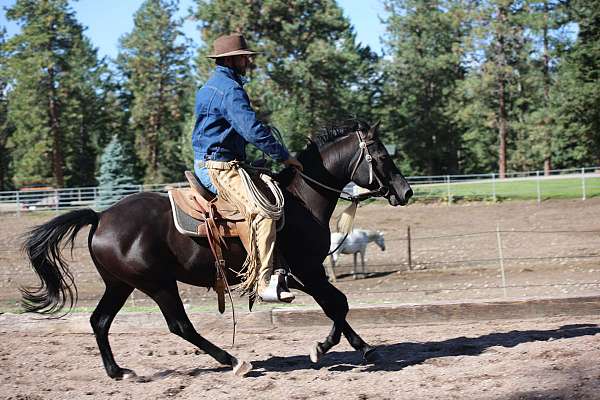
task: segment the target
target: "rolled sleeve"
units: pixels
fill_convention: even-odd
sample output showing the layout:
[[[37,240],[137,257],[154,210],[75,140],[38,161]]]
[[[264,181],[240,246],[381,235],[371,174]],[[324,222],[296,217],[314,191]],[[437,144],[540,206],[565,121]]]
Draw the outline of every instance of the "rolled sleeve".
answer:
[[[256,118],[256,114],[250,104],[249,99],[245,91],[240,87],[235,87],[225,93],[223,101],[226,103],[224,109],[224,116],[234,129],[239,134],[248,142],[254,145],[264,152],[276,161],[284,161],[289,158],[289,154],[282,144],[277,141],[272,134],[269,128],[262,123]]]

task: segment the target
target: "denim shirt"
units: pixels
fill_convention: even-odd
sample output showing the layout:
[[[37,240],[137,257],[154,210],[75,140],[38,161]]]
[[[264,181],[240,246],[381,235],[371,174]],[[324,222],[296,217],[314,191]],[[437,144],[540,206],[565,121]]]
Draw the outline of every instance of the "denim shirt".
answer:
[[[256,119],[256,115],[251,105],[240,78],[231,68],[223,66],[217,66],[211,77],[196,93],[195,114],[196,118],[192,138],[195,161],[195,171],[200,180],[207,188],[216,193],[206,170],[203,166],[203,161],[209,160],[222,161],[245,161],[246,157],[245,147],[247,143],[253,144],[276,161],[283,161],[289,159],[289,153],[273,136],[269,128]]]

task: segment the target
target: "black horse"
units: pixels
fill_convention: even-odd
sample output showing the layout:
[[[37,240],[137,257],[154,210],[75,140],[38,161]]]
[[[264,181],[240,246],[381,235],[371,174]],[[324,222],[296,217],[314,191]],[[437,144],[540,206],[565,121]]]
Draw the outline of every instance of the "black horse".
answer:
[[[108,340],[109,326],[135,287],[145,293],[158,304],[171,332],[192,343],[224,365],[232,366],[236,374],[243,375],[251,369],[251,364],[237,359],[198,334],[188,318],[178,292],[177,281],[197,286],[212,287],[216,278],[215,261],[206,240],[182,235],[175,229],[169,200],[166,196],[154,193],[140,193],[126,197],[100,214],[88,209],[75,210],[59,216],[29,232],[24,247],[41,282],[39,288],[23,289],[23,303],[27,311],[42,313],[55,313],[67,305],[73,306],[76,296],[76,288],[71,274],[60,252],[63,239],[72,246],[77,232],[86,225],[91,225],[88,242],[91,257],[106,286],[104,293],[90,320],[107,374],[114,379],[135,376],[133,371],[119,367],[115,361]],[[285,199],[285,228],[278,234],[277,243],[295,279],[290,279],[290,286],[310,294],[334,323],[329,335],[311,348],[310,357],[313,362],[339,342],[343,333],[352,346],[366,358],[374,351],[350,326],[346,320],[348,305],[346,296],[328,281],[323,264],[329,249],[330,237],[329,222],[343,187],[352,181],[385,197],[392,206],[405,205],[412,194],[411,188],[393,162],[379,138],[377,126],[370,128],[364,123],[356,123],[351,126],[329,130],[307,146],[298,156],[305,168],[304,176],[292,169],[283,170],[278,177]],[[246,253],[239,239],[231,239],[225,257],[227,267],[234,269],[242,266]],[[228,282],[237,283],[238,275],[230,271]]]

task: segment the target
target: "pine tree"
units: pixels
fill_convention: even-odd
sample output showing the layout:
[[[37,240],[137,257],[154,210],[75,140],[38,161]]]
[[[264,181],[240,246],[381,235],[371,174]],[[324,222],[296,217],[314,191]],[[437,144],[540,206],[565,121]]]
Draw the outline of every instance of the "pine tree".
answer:
[[[517,134],[526,132],[517,123],[524,119],[532,100],[532,93],[536,93],[528,82],[531,75],[531,66],[528,55],[531,50],[531,43],[526,36],[526,9],[521,1],[509,0],[488,0],[480,3],[474,15],[475,25],[471,39],[473,43],[473,66],[459,90],[461,98],[455,106],[454,120],[465,130],[464,138],[465,145],[463,158],[468,165],[465,170],[485,171],[496,166],[500,177],[505,177],[511,149],[518,143]],[[483,59],[477,56],[482,55]]]
[[[76,20],[67,0],[49,0],[45,1],[17,0],[15,4],[7,10],[7,17],[21,24],[21,32],[7,41],[7,48],[10,52],[9,67],[14,84],[10,99],[9,119],[16,125],[12,140],[14,144],[14,168],[16,184],[23,184],[42,181],[60,186],[67,184],[92,184],[95,159],[95,145],[96,135],[103,130],[94,126],[96,111],[102,108],[97,102],[97,92],[95,71],[98,66],[96,52],[83,34],[83,28]]]
[[[378,57],[368,48],[358,45],[352,27],[335,1],[293,0],[254,1],[236,0],[197,0],[196,17],[200,23],[204,46],[200,47],[197,60],[200,81],[204,82],[214,67],[214,62],[206,58],[216,37],[236,32],[243,33],[250,45],[262,52],[255,60],[256,69],[249,73],[250,80],[246,88],[260,119],[281,129],[290,148],[296,150],[304,146],[307,134],[316,131],[318,126],[355,116],[369,120],[373,118],[374,89],[370,84],[376,80],[374,66]]]
[[[0,29],[0,190],[7,190],[12,186],[10,183],[11,173],[10,169],[11,163],[11,157],[9,145],[9,140],[14,130],[12,123],[8,119],[8,113],[9,77],[7,69],[7,64],[8,58],[5,49],[5,45],[6,29]]]
[[[134,176],[134,162],[132,159],[132,153],[122,144],[117,135],[114,135],[109,143],[105,148],[100,159],[100,167],[98,177],[100,195],[97,203],[98,207],[105,208],[111,205],[127,194],[137,185]]]
[[[558,141],[557,116],[553,107],[556,94],[557,75],[556,67],[563,55],[563,50],[568,42],[568,37],[562,32],[566,21],[562,1],[542,0],[540,1],[528,1],[524,6],[522,20],[527,42],[527,63],[521,63],[518,73],[521,90],[517,104],[520,112],[514,116],[511,124],[514,128],[515,134],[512,139],[514,144],[508,158],[508,165],[515,170],[543,169],[546,175],[552,169],[555,150],[554,143]]]
[[[386,49],[389,56],[384,65],[385,79],[382,113],[383,121],[395,135],[395,141],[400,147],[403,170],[412,173],[438,174],[457,173],[458,167],[461,132],[449,116],[447,107],[457,84],[464,76],[466,71],[462,65],[465,50],[462,44],[470,29],[467,21],[467,1],[421,0],[386,0],[385,5],[387,13],[386,24]]]
[[[185,38],[180,29],[183,21],[175,18],[177,7],[177,1],[161,0],[146,0],[135,14],[133,31],[122,38],[120,42],[121,50],[117,61],[126,78],[125,86],[132,96],[131,105],[131,120],[136,139],[136,148],[139,158],[145,166],[145,183],[181,180],[185,167],[181,145],[185,120],[191,109],[190,96],[194,93],[191,84],[189,62]]]
[[[563,59],[559,68],[559,73],[557,93],[554,100],[554,109],[560,136],[554,146],[555,150],[555,158],[559,167],[578,167],[582,165],[600,165],[600,10],[596,1],[590,0],[575,0],[570,3],[567,11],[572,21],[578,24],[579,31],[574,45]]]

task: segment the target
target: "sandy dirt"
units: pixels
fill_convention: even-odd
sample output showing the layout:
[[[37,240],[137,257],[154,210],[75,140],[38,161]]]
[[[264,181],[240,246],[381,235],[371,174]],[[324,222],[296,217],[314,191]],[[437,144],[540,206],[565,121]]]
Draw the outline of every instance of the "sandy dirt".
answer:
[[[141,324],[131,313],[119,316],[111,339],[117,362],[137,372],[136,380],[113,381],[105,375],[92,333],[62,331],[51,321],[32,323],[29,317],[11,318],[9,326],[0,315],[0,364],[0,398],[13,400],[70,399],[246,399],[500,399],[600,399],[600,329],[597,317],[558,318],[417,326],[357,326],[357,330],[368,342],[379,346],[379,360],[373,363],[363,363],[360,356],[344,340],[315,366],[308,359],[307,348],[312,342],[324,339],[329,327],[294,328],[290,327],[268,328],[240,327],[235,348],[229,347],[229,336],[224,337],[220,329],[202,327],[203,334],[235,355],[252,362],[255,367],[246,378],[239,378],[206,355],[198,353],[192,345],[160,328],[160,315],[147,315],[147,324]],[[192,319],[198,327],[202,325],[201,316],[193,315]]]
[[[359,207],[355,227],[385,231],[386,251],[381,251],[373,242],[367,249],[367,279],[352,280],[352,255],[343,255],[335,271],[339,279],[335,284],[348,295],[350,305],[389,303],[425,303],[429,302],[513,298],[586,296],[600,294],[600,197],[587,200],[560,200],[537,203],[532,201],[526,202],[443,204],[412,204],[407,207],[394,207],[378,202]],[[3,228],[0,232],[0,310],[16,310],[20,285],[34,285],[38,282],[19,250],[22,233],[32,226],[48,220],[53,214],[24,217],[0,216]],[[103,285],[91,262],[86,244],[87,232],[83,230],[78,236],[71,266],[79,291],[79,306],[94,306],[103,291]],[[215,293],[181,284],[181,293],[185,303],[201,310],[215,308]],[[506,293],[502,287],[496,227],[500,224],[505,271]],[[128,302],[127,307],[154,306],[153,301],[136,291]],[[412,270],[408,271],[407,226],[411,226]],[[296,305],[315,306],[311,298],[298,294]],[[245,309],[245,299],[236,299],[236,305]]]
[[[445,324],[418,326],[364,325],[356,327],[365,340],[379,346],[380,361],[366,365],[344,340],[315,367],[309,363],[307,347],[328,334],[329,327],[291,327],[239,326],[235,348],[230,349],[230,327],[203,325],[203,312],[216,309],[214,294],[203,289],[181,285],[182,296],[198,330],[210,340],[254,364],[254,370],[242,380],[186,342],[169,333],[159,313],[119,313],[110,338],[118,363],[139,373],[139,380],[115,382],[106,377],[89,324],[89,311],[83,310],[69,317],[78,321],[77,329],[66,328],[57,321],[38,320],[28,316],[0,314],[0,399],[203,399],[257,398],[287,399],[600,399],[600,349],[598,316]],[[377,202],[358,209],[356,227],[385,230],[387,251],[369,246],[366,279],[352,280],[350,255],[336,269],[338,287],[348,295],[351,306],[378,304],[600,295],[600,198],[584,201],[520,202],[416,205],[395,209]],[[25,217],[2,216],[0,235],[0,311],[17,311],[18,287],[37,283],[19,249],[23,231],[52,217],[44,214]],[[103,285],[92,265],[85,245],[86,231],[79,235],[71,266],[80,292],[79,306],[95,306]],[[507,288],[504,292],[499,266],[496,228],[500,224]],[[154,304],[136,290],[125,308],[133,311]],[[408,272],[406,230],[410,224],[412,236],[412,270]],[[295,306],[314,307],[313,299],[299,294]],[[245,309],[245,299],[236,299],[236,308]]]

